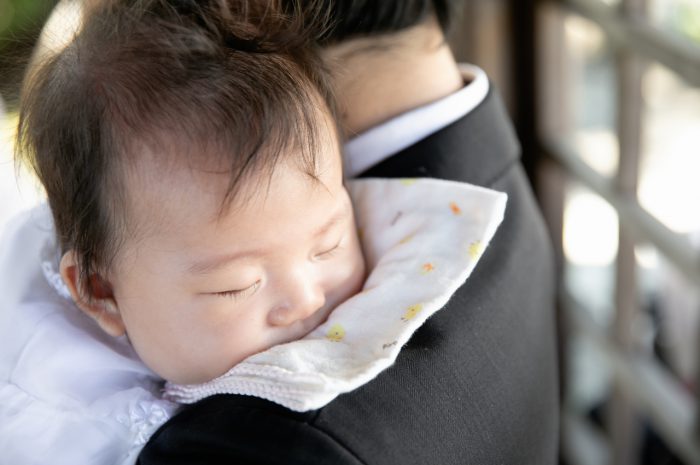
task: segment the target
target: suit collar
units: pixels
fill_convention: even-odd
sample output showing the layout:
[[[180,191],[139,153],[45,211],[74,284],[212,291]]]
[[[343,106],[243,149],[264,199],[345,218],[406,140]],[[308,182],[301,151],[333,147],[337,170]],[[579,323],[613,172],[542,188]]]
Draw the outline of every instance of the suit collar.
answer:
[[[481,103],[488,93],[490,85],[485,72],[476,66],[468,64],[460,64],[459,67],[466,85],[454,93],[396,116],[354,137],[345,144],[344,150],[345,172],[346,177],[351,178],[447,126],[464,117]]]
[[[363,172],[359,177],[428,177],[455,180],[488,187],[505,171],[519,159],[520,148],[514,130],[501,100],[491,84],[487,97],[472,111],[462,118]]]

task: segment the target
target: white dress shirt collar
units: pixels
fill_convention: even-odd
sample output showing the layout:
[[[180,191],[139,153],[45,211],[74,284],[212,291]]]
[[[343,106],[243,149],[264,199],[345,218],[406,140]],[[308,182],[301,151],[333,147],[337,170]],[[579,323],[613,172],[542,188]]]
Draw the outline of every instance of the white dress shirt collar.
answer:
[[[468,64],[460,64],[460,69],[467,85],[453,94],[431,103],[402,114],[368,130],[347,142],[344,147],[345,177],[351,178],[356,176],[394,154],[412,145],[467,115],[485,99],[489,89],[489,81],[484,71],[476,66]]]

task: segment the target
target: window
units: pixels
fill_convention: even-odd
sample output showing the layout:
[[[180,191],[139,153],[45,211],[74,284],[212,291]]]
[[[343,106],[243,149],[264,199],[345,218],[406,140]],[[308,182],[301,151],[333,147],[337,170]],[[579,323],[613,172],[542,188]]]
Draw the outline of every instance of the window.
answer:
[[[561,305],[565,323],[563,454],[569,464],[604,463],[625,464],[654,463],[662,445],[665,463],[700,463],[700,435],[697,425],[700,318],[700,136],[700,0],[561,0],[536,3],[536,44],[539,114],[536,145],[546,157],[539,172],[541,199],[562,259]],[[553,193],[563,201],[547,199]]]

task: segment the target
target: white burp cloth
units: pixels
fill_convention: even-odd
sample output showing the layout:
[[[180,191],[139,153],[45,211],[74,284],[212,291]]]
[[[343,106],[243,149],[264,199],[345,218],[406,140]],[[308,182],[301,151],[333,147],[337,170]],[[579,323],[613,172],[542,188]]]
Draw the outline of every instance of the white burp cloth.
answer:
[[[425,321],[444,306],[453,294],[468,278],[503,219],[507,198],[506,194],[464,183],[427,178],[393,180],[383,179],[367,179],[348,181],[348,190],[353,201],[360,237],[370,273],[361,292],[339,305],[324,323],[302,339],[274,347],[249,357],[218,378],[202,384],[190,385],[166,384],[165,398],[183,403],[192,403],[211,395],[229,393],[255,396],[275,402],[295,411],[305,411],[321,408],[339,395],[362,386],[394,363],[402,347]]]

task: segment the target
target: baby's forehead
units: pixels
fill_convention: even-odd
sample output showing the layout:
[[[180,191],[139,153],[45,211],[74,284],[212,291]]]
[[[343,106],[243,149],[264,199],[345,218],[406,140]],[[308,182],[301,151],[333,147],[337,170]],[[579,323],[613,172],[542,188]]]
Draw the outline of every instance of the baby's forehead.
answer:
[[[338,166],[328,169],[317,178],[310,177],[289,161],[281,163],[270,179],[247,183],[227,209],[220,210],[222,193],[226,188],[228,175],[224,173],[204,173],[183,169],[170,171],[168,176],[157,177],[157,173],[152,173],[151,182],[135,182],[131,185],[129,213],[133,233],[128,235],[123,250],[127,257],[135,257],[146,251],[156,250],[159,257],[187,257],[185,261],[196,261],[198,257],[226,251],[234,253],[241,250],[265,250],[271,257],[294,251],[337,231],[340,225],[351,225],[347,221],[353,218],[352,209]]]
[[[293,185],[305,190],[310,202],[318,190],[330,192],[333,185],[342,183],[342,167],[339,151],[327,148],[318,154],[313,165],[302,163],[296,153],[280,154],[275,164],[234,172],[221,155],[207,153],[197,147],[190,147],[183,151],[184,144],[178,149],[142,145],[139,152],[124,170],[124,196],[127,205],[126,212],[133,226],[143,233],[166,229],[177,229],[189,224],[221,223],[223,217],[230,218],[255,209],[265,208],[271,193],[281,185],[288,186]]]

